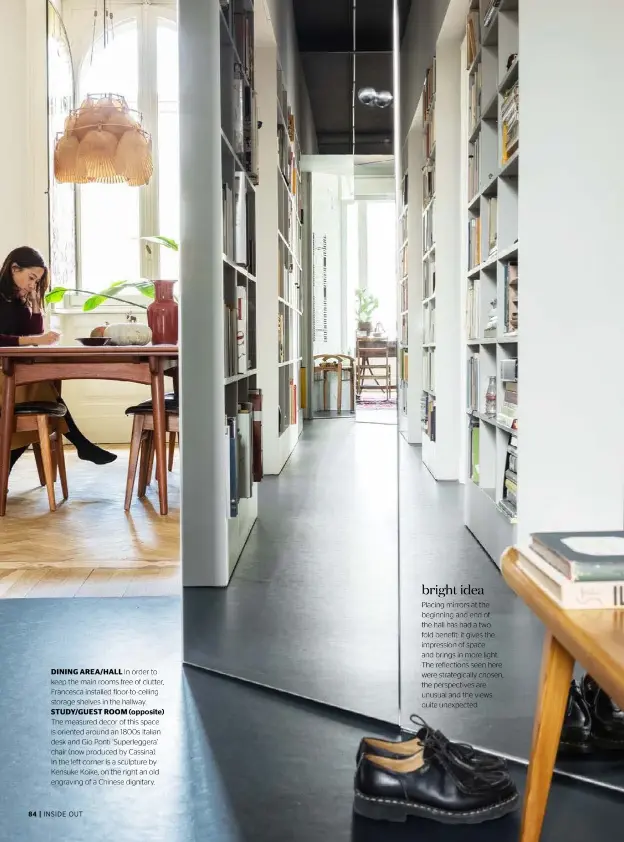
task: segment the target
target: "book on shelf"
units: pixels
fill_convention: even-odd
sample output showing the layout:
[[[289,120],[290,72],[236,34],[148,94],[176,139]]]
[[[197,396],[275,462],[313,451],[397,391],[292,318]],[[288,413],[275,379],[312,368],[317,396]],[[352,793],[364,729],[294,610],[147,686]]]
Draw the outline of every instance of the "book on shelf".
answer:
[[[240,67],[237,64],[232,84],[232,145],[236,156],[243,157],[245,145],[244,124],[244,114],[245,86]]]
[[[234,192],[234,261],[239,265],[247,267],[248,263],[248,247],[247,224],[248,215],[247,206],[247,196],[245,178],[245,174],[239,171],[235,173]]]
[[[224,347],[225,377],[233,377],[239,373],[238,368],[238,311],[237,307],[224,303]]]
[[[233,221],[234,207],[233,195],[231,187],[227,184],[222,184],[222,208],[223,230],[223,252],[229,260],[233,260],[234,254],[234,225]]]
[[[423,185],[423,208],[427,207],[435,193],[435,167],[431,162],[427,162],[423,167],[422,171]]]
[[[250,88],[245,88],[245,107],[244,130],[244,165],[249,177],[253,184],[259,184],[259,169],[258,124],[257,99],[255,91]]]
[[[433,443],[436,439],[436,405],[435,398],[431,395],[424,393],[421,403],[421,414],[422,428]]]
[[[501,106],[502,138],[502,163],[505,164],[518,147],[519,135],[519,84],[517,81],[508,92],[504,94]]]
[[[483,26],[485,27],[489,26],[492,21],[497,10],[500,6],[502,0],[490,0],[485,10],[483,22]]]
[[[402,202],[404,207],[407,207],[408,203],[408,197],[409,193],[408,189],[409,179],[409,174],[405,173],[402,184]]]
[[[624,581],[624,531],[599,531],[595,532],[540,532],[531,534],[530,548],[570,581]]]
[[[252,406],[253,412],[253,477],[255,482],[260,482],[263,477],[263,448],[262,425],[262,391],[259,389],[251,389],[249,392],[249,400]]]
[[[471,67],[476,58],[480,44],[480,23],[478,10],[471,10],[468,15],[466,21],[467,60],[467,70]]]
[[[435,102],[436,80],[436,59],[434,55],[432,66],[426,71],[423,87],[423,119],[425,122],[432,118]]]
[[[242,69],[250,85],[253,86],[254,68],[253,60],[254,58],[254,49],[253,16],[248,12],[235,10],[234,17],[234,33],[235,41],[240,59],[242,64]]]
[[[238,498],[251,498],[253,490],[253,454],[252,405],[248,401],[239,405],[237,418],[238,436],[238,484]]]
[[[577,610],[615,609],[624,607],[624,582],[620,579],[593,581],[575,581],[568,578],[529,546],[518,548],[518,567],[564,609]]]
[[[466,406],[468,412],[473,413],[478,412],[480,403],[479,390],[479,355],[475,353],[469,356],[467,363],[467,399]]]
[[[470,134],[475,130],[481,117],[481,99],[482,77],[482,64],[479,63],[474,72],[470,74],[469,79],[468,106],[468,130]]]
[[[408,299],[408,279],[405,273],[401,282],[400,287],[400,297],[401,301],[400,305],[401,309],[401,312],[405,313],[408,309],[409,300]]]
[[[285,350],[284,319],[284,315],[279,313],[278,318],[278,362],[285,362]]]
[[[430,256],[423,264],[423,299],[429,299],[436,293],[436,267],[435,260]]]
[[[479,451],[480,427],[478,419],[473,417],[470,421],[470,473],[471,479],[475,484],[479,485]]]
[[[468,339],[475,339],[479,338],[479,303],[480,279],[476,277],[469,280],[466,301],[466,329]]]
[[[237,286],[237,373],[244,374],[248,369],[248,312],[247,291],[246,287],[241,286]]]
[[[472,201],[479,192],[480,187],[479,176],[480,146],[480,137],[477,137],[473,143],[469,146],[468,175],[468,193],[469,201]]]
[[[425,253],[431,249],[435,242],[434,229],[434,211],[433,204],[429,204],[423,215],[423,253]]]
[[[238,454],[239,446],[238,437],[237,418],[229,417],[226,422],[228,433],[229,465],[228,475],[229,481],[229,498],[230,502],[229,515],[232,519],[238,516],[238,503],[239,499],[238,488],[239,457]]]
[[[488,214],[488,256],[491,256],[496,253],[497,249],[497,197],[490,197],[487,202]]]
[[[436,309],[433,302],[431,302],[423,310],[423,343],[428,344],[436,342],[436,334],[435,330],[436,326]]]
[[[508,262],[504,264],[504,330],[507,335],[516,333],[518,329],[518,264],[515,262]]]
[[[471,270],[481,264],[481,217],[471,217],[469,220],[468,243],[468,269]]]

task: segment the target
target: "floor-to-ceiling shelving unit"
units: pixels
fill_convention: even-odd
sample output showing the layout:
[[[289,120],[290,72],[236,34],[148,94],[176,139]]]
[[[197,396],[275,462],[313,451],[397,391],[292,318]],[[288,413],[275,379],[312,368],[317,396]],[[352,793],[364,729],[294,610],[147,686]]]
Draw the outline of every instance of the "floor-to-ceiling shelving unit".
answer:
[[[468,135],[464,153],[468,156],[466,220],[468,247],[466,274],[466,396],[467,474],[465,516],[466,524],[493,559],[498,560],[504,548],[515,541],[518,444],[517,416],[518,394],[518,95],[519,73],[518,38],[518,0],[472,0],[467,22],[467,95]]]
[[[422,388],[421,409],[423,461],[435,475],[436,421],[436,341],[435,334],[436,312],[436,226],[435,203],[436,141],[436,59],[427,71],[423,88],[423,126],[424,164],[422,170],[423,192],[422,224]]]
[[[220,4],[223,227],[224,388],[225,394],[224,461],[225,488],[224,515],[227,519],[227,565],[221,565],[227,574],[214,584],[227,583],[257,517],[258,509],[258,482],[261,477],[261,466],[258,460],[260,427],[257,421],[261,418],[257,376],[256,192],[258,181],[256,96],[254,84],[254,22],[253,5],[250,0],[229,0]]]
[[[295,120],[284,74],[278,62],[277,71],[278,201],[278,322],[277,341],[279,376],[279,401],[278,424],[280,471],[296,444],[302,429],[303,418],[301,411],[301,368],[302,358],[301,343],[303,306],[302,287],[302,230],[303,226],[300,159],[301,155]]]

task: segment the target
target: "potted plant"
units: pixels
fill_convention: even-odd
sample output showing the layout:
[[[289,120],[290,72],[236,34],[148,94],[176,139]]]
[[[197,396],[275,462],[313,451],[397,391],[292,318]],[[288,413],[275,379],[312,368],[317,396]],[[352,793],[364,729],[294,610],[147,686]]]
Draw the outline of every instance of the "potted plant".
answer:
[[[356,316],[358,324],[357,331],[361,334],[369,335],[372,329],[372,319],[374,312],[379,308],[379,299],[366,289],[357,288],[355,292],[356,296]]]

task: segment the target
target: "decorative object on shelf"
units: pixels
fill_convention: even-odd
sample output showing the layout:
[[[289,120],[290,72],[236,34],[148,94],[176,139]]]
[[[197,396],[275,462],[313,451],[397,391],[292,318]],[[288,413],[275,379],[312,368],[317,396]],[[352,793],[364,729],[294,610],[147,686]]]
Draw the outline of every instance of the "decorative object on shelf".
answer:
[[[111,344],[117,346],[143,346],[148,344],[152,339],[152,331],[147,325],[139,324],[134,317],[130,317],[126,322],[116,323],[105,326],[104,337],[109,339]]]
[[[155,291],[155,300],[148,306],[147,311],[148,324],[152,333],[152,341],[154,345],[165,344],[178,344],[178,305],[174,298],[173,289],[176,282],[167,280],[158,280],[153,282]]]
[[[497,396],[497,383],[496,376],[489,376],[488,385],[485,395],[485,414],[492,417],[496,416]]]
[[[148,184],[153,173],[152,145],[150,135],[143,129],[141,113],[130,109],[124,97],[117,94],[88,94],[79,108],[71,112],[66,121],[64,132],[57,136],[54,158],[54,171],[56,180],[60,183],[84,184],[91,183],[125,183],[131,186],[143,186]]]
[[[490,303],[491,306],[488,315],[488,320],[484,332],[485,337],[496,335],[498,322],[497,303],[497,299],[493,299]]]
[[[365,289],[359,288],[355,290],[356,300],[356,316],[358,323],[357,331],[365,335],[369,335],[372,330],[372,319],[373,315],[379,306],[379,299]]]

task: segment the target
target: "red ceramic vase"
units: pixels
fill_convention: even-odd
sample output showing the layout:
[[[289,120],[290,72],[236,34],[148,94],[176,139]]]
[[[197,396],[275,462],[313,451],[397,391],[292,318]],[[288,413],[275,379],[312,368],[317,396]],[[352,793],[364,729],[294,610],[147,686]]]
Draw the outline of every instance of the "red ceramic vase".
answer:
[[[152,332],[152,345],[178,344],[178,305],[173,296],[173,289],[176,282],[167,280],[155,280],[154,284],[155,290],[155,299],[149,306],[147,310],[148,324]]]

